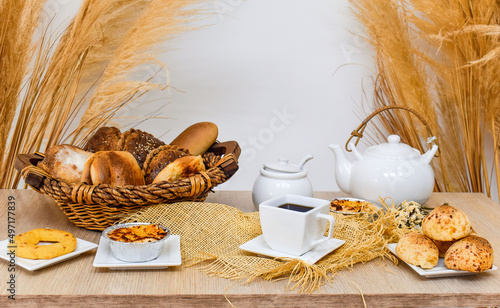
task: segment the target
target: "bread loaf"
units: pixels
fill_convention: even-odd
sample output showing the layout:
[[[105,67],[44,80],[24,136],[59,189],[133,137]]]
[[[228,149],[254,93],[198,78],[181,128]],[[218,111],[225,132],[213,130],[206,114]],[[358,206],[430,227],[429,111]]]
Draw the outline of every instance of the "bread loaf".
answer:
[[[206,152],[208,148],[214,144],[217,138],[218,134],[218,127],[214,123],[210,122],[200,122],[192,125],[186,129],[169,144],[171,145],[175,145],[181,148],[187,149],[190,153],[190,154],[195,156],[200,155]]]
[[[119,129],[115,127],[102,127],[97,130],[95,134],[89,139],[84,147],[84,150],[94,153],[100,151],[116,151],[121,150],[119,147],[119,143],[121,139],[121,133]]]
[[[143,171],[145,178],[146,184],[152,183],[156,176],[169,164],[181,157],[187,156],[190,154],[185,150],[177,148],[179,147],[169,145],[165,145],[157,148],[149,152],[143,165]]]
[[[437,265],[439,258],[439,251],[435,244],[432,240],[425,236],[421,234],[417,233],[409,233],[400,239],[396,246],[396,254],[403,260],[413,265],[418,266],[424,269],[429,269],[434,267]]]
[[[493,249],[490,243],[485,239],[481,237],[473,235],[471,235],[458,241],[451,245],[444,257],[446,267],[450,269],[467,271],[472,272],[481,272],[492,268],[494,259]]]
[[[107,184],[115,186],[132,185],[138,186],[146,184],[141,170],[136,160],[131,153],[124,151],[100,151],[90,156],[86,161],[84,171],[81,178],[82,182],[93,185],[103,184]]]
[[[77,147],[72,145],[62,144],[64,145],[56,145],[51,147],[46,151],[44,159],[36,165],[49,173],[52,177],[61,179],[63,181],[69,183],[76,183],[80,182],[86,159],[92,154]]]
[[[123,133],[119,143],[119,147],[121,151],[126,151],[130,152],[137,161],[141,169],[147,156],[151,150],[155,149],[160,146],[165,145],[165,143],[152,135],[146,132],[139,130],[135,129],[131,129]]]
[[[154,178],[153,183],[156,183],[164,181],[172,182],[176,180],[194,175],[206,170],[201,156],[189,156],[185,156],[177,159],[173,162],[168,165]]]

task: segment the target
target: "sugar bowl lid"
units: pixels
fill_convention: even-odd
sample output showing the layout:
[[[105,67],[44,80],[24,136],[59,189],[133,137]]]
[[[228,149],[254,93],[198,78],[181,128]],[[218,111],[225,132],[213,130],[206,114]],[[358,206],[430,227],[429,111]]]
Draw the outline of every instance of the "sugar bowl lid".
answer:
[[[314,157],[311,155],[307,155],[296,165],[289,163],[289,160],[284,158],[280,158],[279,157],[278,162],[273,162],[265,163],[263,168],[269,171],[270,171],[286,173],[296,173],[304,171],[303,167],[307,161],[308,161]]]

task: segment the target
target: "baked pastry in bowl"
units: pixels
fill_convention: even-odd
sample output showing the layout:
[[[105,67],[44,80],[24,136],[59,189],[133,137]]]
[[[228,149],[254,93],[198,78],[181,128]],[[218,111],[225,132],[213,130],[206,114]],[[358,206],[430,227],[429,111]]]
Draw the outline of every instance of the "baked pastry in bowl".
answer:
[[[161,253],[165,242],[169,237],[171,233],[169,229],[165,227],[148,223],[126,223],[114,225],[107,228],[103,231],[102,236],[108,243],[114,257],[122,261],[129,262],[144,262],[156,259]]]

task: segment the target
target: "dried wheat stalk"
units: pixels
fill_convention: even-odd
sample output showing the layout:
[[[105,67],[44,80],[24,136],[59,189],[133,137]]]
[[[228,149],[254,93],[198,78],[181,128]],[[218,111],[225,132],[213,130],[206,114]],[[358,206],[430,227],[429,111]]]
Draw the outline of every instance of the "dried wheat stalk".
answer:
[[[495,0],[462,0],[458,1],[432,0],[351,0],[357,18],[367,29],[368,39],[377,51],[376,57],[378,72],[376,83],[374,104],[376,108],[394,104],[407,106],[416,110],[427,119],[438,139],[441,153],[441,157],[433,162],[436,173],[436,186],[438,191],[469,191],[490,193],[492,176],[496,176],[497,184],[500,179],[498,160],[500,105],[498,101],[500,93],[500,60],[499,27],[500,9]],[[397,111],[381,116],[381,126],[377,128],[379,137],[384,130],[402,135],[404,141],[422,151],[425,147],[425,130],[407,115]],[[488,166],[485,156],[486,150],[494,150],[493,166]],[[484,139],[491,136],[493,146],[489,149]]]
[[[133,69],[140,68],[141,64],[155,62],[160,44],[181,31],[189,29],[185,24],[193,19],[198,10],[186,8],[200,2],[193,0],[170,1],[148,0],[85,0],[77,14],[59,38],[43,32],[39,41],[32,43],[32,37],[37,25],[38,16],[44,2],[37,0],[22,1],[12,0],[0,0],[0,48],[2,56],[0,60],[0,88],[6,93],[0,93],[0,116],[4,120],[0,125],[0,165],[4,175],[0,181],[0,188],[17,187],[19,178],[14,169],[14,160],[18,153],[32,153],[62,142],[72,135],[72,143],[113,116],[117,109],[159,85],[150,83],[150,76],[145,76],[143,80],[133,81],[125,79]],[[75,131],[71,132],[78,123],[82,123]],[[24,79],[24,93],[20,90]]]

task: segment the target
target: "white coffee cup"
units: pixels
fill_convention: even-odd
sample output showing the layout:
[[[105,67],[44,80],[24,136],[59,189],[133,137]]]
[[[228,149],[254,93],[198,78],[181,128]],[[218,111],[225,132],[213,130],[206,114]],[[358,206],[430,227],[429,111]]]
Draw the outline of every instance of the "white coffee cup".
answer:
[[[260,219],[263,235],[266,242],[273,250],[286,253],[293,255],[301,255],[309,251],[319,244],[323,243],[331,238],[333,234],[335,220],[333,216],[329,215],[330,201],[326,200],[296,195],[287,195],[277,197],[263,202],[259,205]],[[330,222],[328,236],[324,236],[328,220]],[[299,210],[308,210],[304,211],[293,210],[295,204],[306,209],[299,208]]]

